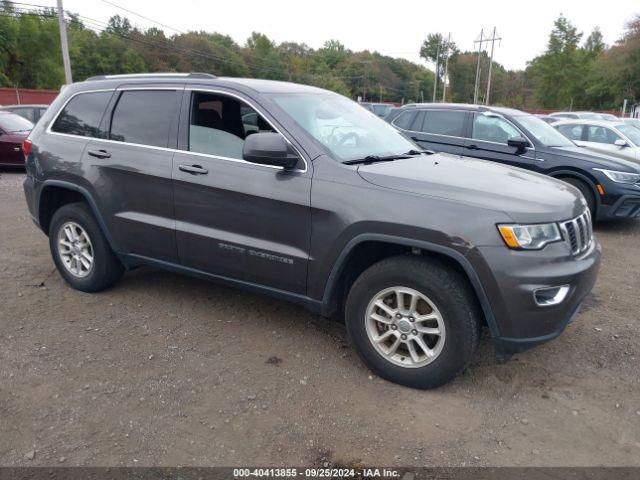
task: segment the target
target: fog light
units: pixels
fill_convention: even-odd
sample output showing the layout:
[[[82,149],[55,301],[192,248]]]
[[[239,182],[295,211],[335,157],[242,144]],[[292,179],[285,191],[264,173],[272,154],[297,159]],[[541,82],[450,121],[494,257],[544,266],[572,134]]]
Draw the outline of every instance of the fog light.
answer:
[[[563,302],[569,293],[570,287],[569,285],[562,285],[564,286],[552,287],[547,287],[538,289],[534,291],[534,298],[537,305],[542,306],[550,306],[557,305]]]

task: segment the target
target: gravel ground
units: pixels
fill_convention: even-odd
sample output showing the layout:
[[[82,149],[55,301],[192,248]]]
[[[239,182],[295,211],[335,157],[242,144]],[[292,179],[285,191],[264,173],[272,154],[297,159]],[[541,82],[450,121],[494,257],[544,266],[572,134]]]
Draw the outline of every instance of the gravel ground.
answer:
[[[413,466],[487,465],[504,466],[543,465],[640,465],[640,396],[639,349],[640,221],[601,225],[595,230],[605,250],[600,280],[576,320],[560,338],[498,366],[486,336],[470,369],[452,383],[436,391],[417,391],[391,384],[371,375],[347,344],[344,329],[323,320],[294,305],[145,267],[128,274],[118,286],[100,294],[83,294],[66,287],[54,269],[46,238],[29,219],[21,187],[23,173],[0,173],[0,465],[226,465],[308,465],[315,464]]]

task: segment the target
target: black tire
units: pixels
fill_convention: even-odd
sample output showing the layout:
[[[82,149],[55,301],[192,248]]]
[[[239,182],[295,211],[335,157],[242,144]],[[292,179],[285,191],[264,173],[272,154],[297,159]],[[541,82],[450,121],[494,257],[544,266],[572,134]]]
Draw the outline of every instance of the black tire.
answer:
[[[51,253],[55,264],[62,278],[72,287],[83,292],[96,292],[108,288],[117,282],[122,276],[124,272],[123,266],[111,249],[92,213],[85,203],[71,203],[63,206],[54,213],[50,224],[49,239]],[[90,240],[93,256],[93,263],[88,273],[83,277],[77,276],[66,267],[58,248],[58,240],[62,227],[69,222],[73,222],[81,227],[86,233]]]
[[[592,189],[587,183],[579,179],[573,178],[562,178],[563,181],[570,184],[580,190],[586,201],[591,214],[591,218],[595,220],[596,210],[596,199]]]
[[[349,336],[363,362],[377,375],[390,381],[406,386],[422,389],[436,388],[450,381],[466,369],[470,362],[478,345],[481,331],[481,316],[473,293],[464,278],[456,271],[440,261],[407,255],[393,257],[380,261],[363,272],[353,285],[348,295],[345,310],[345,319]],[[446,333],[442,349],[432,362],[422,366],[407,367],[393,363],[376,350],[368,335],[366,314],[368,305],[379,292],[395,286],[407,287],[419,292],[429,298],[438,309],[444,323]]]

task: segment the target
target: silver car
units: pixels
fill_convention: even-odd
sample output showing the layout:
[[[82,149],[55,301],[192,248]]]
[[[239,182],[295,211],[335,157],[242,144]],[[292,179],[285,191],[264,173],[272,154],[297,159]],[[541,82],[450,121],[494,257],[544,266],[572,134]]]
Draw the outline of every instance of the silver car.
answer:
[[[580,146],[588,148],[597,153],[611,154],[631,160],[640,161],[640,130],[628,123],[621,121],[615,122],[600,120],[565,120],[552,124],[557,130]]]
[[[614,121],[619,121],[618,117],[609,113],[602,113],[586,111],[574,111],[570,112],[554,112],[548,116],[556,118],[559,120],[570,119],[599,120]]]

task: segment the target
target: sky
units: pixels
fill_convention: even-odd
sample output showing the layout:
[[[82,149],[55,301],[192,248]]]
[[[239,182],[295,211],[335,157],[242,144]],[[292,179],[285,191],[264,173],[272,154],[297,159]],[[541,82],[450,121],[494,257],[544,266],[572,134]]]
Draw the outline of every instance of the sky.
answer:
[[[318,49],[327,39],[337,39],[352,50],[375,50],[383,54],[425,64],[419,57],[419,48],[427,34],[438,32],[451,36],[461,50],[473,50],[481,29],[489,33],[495,26],[502,41],[496,44],[494,58],[509,69],[524,69],[527,62],[545,50],[553,22],[561,13],[584,33],[584,39],[597,25],[601,29],[606,43],[611,44],[621,37],[626,23],[640,13],[640,2],[636,0],[617,0],[610,2],[587,0],[540,0],[526,3],[515,0],[452,0],[437,2],[425,0],[362,1],[336,0],[309,1],[299,0],[183,0],[177,1],[123,0],[64,0],[64,9],[104,22],[114,14],[126,15],[133,24],[143,28],[155,26],[163,29],[169,35],[177,32],[159,26],[155,21],[181,31],[196,30],[214,31],[230,36],[242,45],[253,31],[259,31],[278,43],[285,41],[296,41]],[[56,0],[30,1],[34,3],[55,6]],[[149,18],[144,19],[127,12],[113,4]]]

